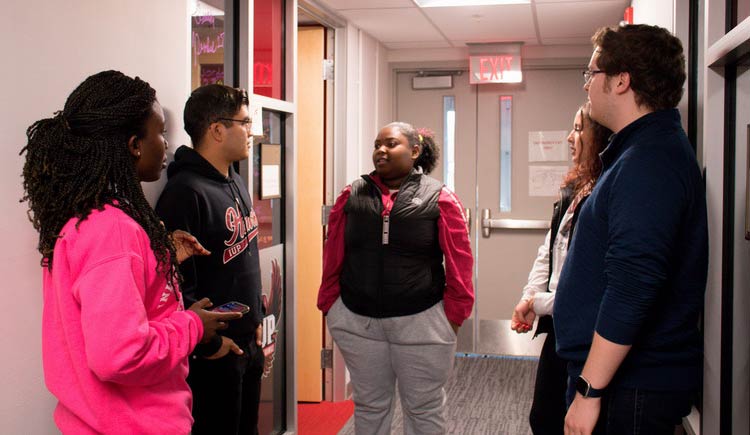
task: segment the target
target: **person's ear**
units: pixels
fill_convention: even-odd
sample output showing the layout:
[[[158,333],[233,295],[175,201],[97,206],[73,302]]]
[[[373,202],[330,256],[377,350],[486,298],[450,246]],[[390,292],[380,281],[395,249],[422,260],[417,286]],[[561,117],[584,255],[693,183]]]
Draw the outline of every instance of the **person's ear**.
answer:
[[[135,134],[129,138],[127,146],[131,154],[136,160],[140,159],[141,155],[141,149],[140,140]]]
[[[618,82],[615,87],[616,93],[624,93],[631,89],[630,84],[630,76],[628,72],[620,72],[617,78]]]
[[[222,123],[217,121],[210,124],[207,132],[213,141],[218,142],[223,142],[226,129]]]
[[[421,146],[418,144],[416,144],[412,146],[411,155],[412,160],[416,160],[418,158],[421,153]]]

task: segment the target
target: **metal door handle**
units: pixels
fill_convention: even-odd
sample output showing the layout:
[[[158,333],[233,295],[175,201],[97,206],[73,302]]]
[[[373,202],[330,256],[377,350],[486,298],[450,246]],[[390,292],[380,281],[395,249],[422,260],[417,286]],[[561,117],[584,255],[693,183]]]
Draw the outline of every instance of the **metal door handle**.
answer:
[[[467,225],[467,231],[470,232],[471,230],[471,221],[472,223],[471,216],[471,209],[469,208],[465,208],[464,211],[465,218]]]
[[[516,219],[492,219],[490,209],[482,209],[482,231],[483,237],[488,238],[490,235],[492,229],[499,229],[530,230],[541,229],[545,230],[549,229],[550,222],[546,220]]]

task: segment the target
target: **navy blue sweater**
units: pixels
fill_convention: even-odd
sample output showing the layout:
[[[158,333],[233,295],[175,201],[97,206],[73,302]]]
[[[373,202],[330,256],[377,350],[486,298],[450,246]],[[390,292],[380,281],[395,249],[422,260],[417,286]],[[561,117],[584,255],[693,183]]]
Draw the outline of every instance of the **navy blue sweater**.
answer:
[[[702,338],[698,329],[698,319],[702,311],[707,275],[708,234],[704,183],[693,151],[681,126],[678,110],[672,109],[647,114],[615,134],[602,154],[603,172],[591,195],[581,210],[577,227],[558,285],[553,314],[559,356],[573,363],[573,371],[581,369],[587,357],[595,331],[608,341],[633,346],[610,385],[657,390],[692,390],[700,388],[702,371]]]

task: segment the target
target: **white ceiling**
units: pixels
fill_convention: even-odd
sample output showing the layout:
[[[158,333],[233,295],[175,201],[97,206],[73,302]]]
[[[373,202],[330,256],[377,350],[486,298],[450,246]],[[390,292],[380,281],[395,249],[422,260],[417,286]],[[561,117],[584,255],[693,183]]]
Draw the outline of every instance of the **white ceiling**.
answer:
[[[630,5],[631,0],[532,0],[526,5],[470,6],[430,8],[419,8],[414,0],[316,0],[321,4],[380,41],[389,49],[418,48],[452,48],[465,47],[467,43],[510,42],[521,42],[531,45],[566,45],[589,44],[591,36],[598,27],[618,24],[622,19],[625,8]]]

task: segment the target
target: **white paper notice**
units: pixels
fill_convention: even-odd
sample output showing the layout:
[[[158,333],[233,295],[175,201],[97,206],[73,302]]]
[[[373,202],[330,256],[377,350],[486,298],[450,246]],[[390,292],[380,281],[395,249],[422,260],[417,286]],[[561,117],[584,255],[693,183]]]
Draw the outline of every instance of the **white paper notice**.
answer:
[[[567,166],[529,166],[529,196],[557,196],[563,179],[569,170]]]
[[[261,193],[262,197],[271,197],[280,195],[280,165],[262,165]]]
[[[529,150],[529,162],[569,161],[569,147],[567,141],[568,131],[530,131],[528,136]]]
[[[262,108],[259,104],[251,103],[249,107],[250,117],[252,122],[251,127],[251,135],[256,136],[263,136]]]

